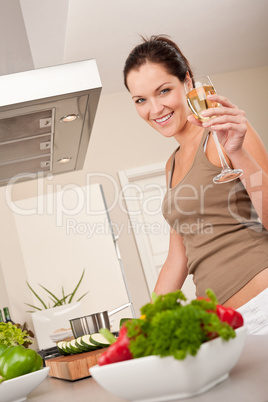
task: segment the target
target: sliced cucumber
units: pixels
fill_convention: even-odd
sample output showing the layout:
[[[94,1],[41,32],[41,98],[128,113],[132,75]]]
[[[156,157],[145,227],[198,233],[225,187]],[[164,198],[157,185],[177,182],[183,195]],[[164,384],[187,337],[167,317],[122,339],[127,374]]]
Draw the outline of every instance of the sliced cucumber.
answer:
[[[81,350],[81,352],[87,352],[91,350],[92,350],[92,349],[84,345],[82,345],[81,341],[81,337],[79,337],[75,340],[75,344],[77,348]]]
[[[90,352],[92,350],[96,350],[92,348],[94,348],[94,345],[91,345],[85,346],[85,342],[83,345],[82,342],[82,336],[81,336],[75,340],[75,343],[78,348],[83,352]]]
[[[98,348],[97,345],[91,342],[90,335],[85,335],[81,337],[81,344],[86,347],[87,347],[89,351],[92,350],[96,350]]]
[[[106,347],[110,346],[110,342],[101,334],[100,333],[96,333],[91,335],[90,334],[90,339],[91,343],[95,345],[100,348]]]
[[[95,333],[91,335],[85,335],[77,338],[70,341],[62,341],[58,342],[57,347],[60,354],[65,355],[75,354],[92,351],[98,349],[102,348],[107,347],[111,344],[101,333]]]
[[[69,342],[66,342],[65,348],[66,350],[69,354],[73,354],[77,353],[77,351],[73,349],[72,344],[71,346],[71,341],[67,341]]]
[[[103,335],[107,341],[111,344],[115,343],[117,338],[116,337],[115,335],[110,332],[107,328],[100,328],[99,333]]]
[[[65,353],[70,354],[70,352],[67,348],[67,343],[65,340],[61,346],[62,348],[65,352]]]
[[[60,354],[64,355],[68,355],[69,353],[64,349],[64,345],[67,343],[63,341],[61,341],[57,343],[57,348]]]
[[[69,342],[69,347],[72,351],[72,353],[81,353],[81,350],[77,347],[75,343],[77,341],[74,339]]]
[[[67,353],[71,354],[72,352],[72,351],[69,345],[69,342],[66,342],[65,346],[64,344],[64,348],[67,352]]]

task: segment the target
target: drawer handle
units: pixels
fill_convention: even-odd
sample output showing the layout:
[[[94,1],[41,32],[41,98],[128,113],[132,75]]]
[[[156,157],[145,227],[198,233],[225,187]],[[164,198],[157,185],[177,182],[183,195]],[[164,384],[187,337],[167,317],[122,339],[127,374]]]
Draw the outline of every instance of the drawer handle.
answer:
[[[50,149],[51,143],[52,142],[48,141],[46,142],[41,142],[40,145],[40,150]]]

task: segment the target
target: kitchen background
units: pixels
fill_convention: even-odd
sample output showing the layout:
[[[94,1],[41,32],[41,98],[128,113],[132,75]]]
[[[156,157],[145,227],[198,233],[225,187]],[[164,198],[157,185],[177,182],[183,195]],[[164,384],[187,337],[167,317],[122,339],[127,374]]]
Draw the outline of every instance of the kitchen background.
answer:
[[[131,226],[127,210],[121,195],[120,173],[135,169],[146,172],[150,166],[163,165],[176,146],[175,140],[164,139],[141,120],[137,115],[132,100],[123,85],[122,72],[125,59],[130,51],[140,40],[139,35],[168,34],[177,42],[190,61],[195,73],[210,75],[218,92],[226,96],[246,112],[249,120],[255,128],[268,149],[267,119],[268,65],[268,50],[267,46],[268,28],[267,22],[268,0],[242,0],[218,2],[214,0],[168,0],[164,2],[156,0],[14,0],[10,1],[0,0],[0,74],[4,75],[92,58],[96,59],[103,87],[83,169],[55,176],[49,179],[28,181],[14,185],[11,190],[13,203],[27,203],[39,196],[66,189],[71,185],[76,188],[101,183],[112,224],[120,252],[121,260],[134,309],[138,316],[141,305],[149,301],[151,288],[136,237],[142,236],[137,227]],[[87,265],[84,287],[88,288],[93,298],[94,276],[90,276],[90,266],[97,265],[105,250],[101,249],[91,259],[85,251],[85,262],[77,256],[77,263],[65,268],[62,259],[64,251],[51,253],[50,260],[54,267],[53,277],[48,269],[43,264],[40,249],[33,246],[26,254],[22,237],[27,231],[29,238],[35,237],[36,226],[24,224],[23,234],[6,200],[6,187],[0,187],[1,218],[0,245],[0,307],[9,306],[13,320],[22,323],[26,320],[31,326],[31,320],[24,302],[33,303],[32,295],[26,285],[26,279],[36,288],[38,281],[48,288],[65,284],[66,278],[71,277],[71,288],[84,268],[83,263]],[[29,275],[27,255],[37,261],[34,274]],[[109,300],[115,299],[115,293],[107,284],[107,309],[111,308]],[[50,253],[49,231],[43,235],[44,243],[42,247]],[[100,306],[89,299],[89,314],[98,311]],[[106,262],[98,268],[103,271],[103,283],[110,264]]]

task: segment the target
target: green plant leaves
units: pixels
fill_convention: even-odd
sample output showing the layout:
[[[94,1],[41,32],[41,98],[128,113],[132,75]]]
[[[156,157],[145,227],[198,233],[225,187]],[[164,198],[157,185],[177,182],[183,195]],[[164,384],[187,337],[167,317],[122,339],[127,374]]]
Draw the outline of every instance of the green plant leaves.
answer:
[[[70,300],[69,298],[69,303],[71,303],[76,292],[81,283],[84,276],[85,270],[86,269],[84,269],[82,274],[79,280],[79,281],[71,295]]]
[[[76,293],[83,279],[85,273],[85,269],[84,268],[81,276],[77,284],[72,292],[66,295],[63,287],[63,285],[61,290],[62,292],[62,296],[63,297],[59,298],[47,288],[40,284],[39,285],[42,289],[46,291],[50,296],[49,298],[53,303],[52,307],[50,304],[46,304],[36,292],[30,285],[26,280],[26,282],[29,288],[34,295],[39,301],[42,304],[43,308],[42,308],[26,303],[25,304],[35,309],[35,310],[39,310],[52,308],[63,305],[70,304],[73,300]],[[89,293],[85,292],[81,297],[76,300],[79,301],[83,298]],[[32,311],[27,311],[30,312],[34,312]]]
[[[33,289],[28,282],[26,282],[28,286],[33,293],[41,303],[44,307],[46,309],[48,308],[44,302],[43,301]],[[39,308],[34,306],[30,306],[35,308],[37,308],[35,309],[42,310]]]

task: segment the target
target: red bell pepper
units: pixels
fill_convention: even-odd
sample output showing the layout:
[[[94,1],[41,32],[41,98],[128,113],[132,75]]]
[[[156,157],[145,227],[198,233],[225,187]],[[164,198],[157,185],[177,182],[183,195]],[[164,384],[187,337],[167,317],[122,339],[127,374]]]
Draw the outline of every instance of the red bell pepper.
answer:
[[[232,308],[228,307],[225,307],[217,303],[216,307],[216,311],[212,310],[208,310],[208,312],[212,312],[216,313],[219,318],[222,322],[226,322],[228,324],[234,329],[236,329],[242,326],[243,326],[244,322],[242,315],[236,310]],[[197,300],[202,300],[211,301],[209,298],[198,297]]]
[[[103,365],[132,359],[133,357],[129,349],[129,346],[130,340],[127,335],[127,328],[123,325],[120,330],[119,335],[115,343],[111,344],[107,350],[99,357],[98,363],[100,366]]]
[[[218,304],[216,307],[216,312],[219,318],[222,322],[226,322],[234,329],[236,329],[242,326],[243,326],[244,321],[242,316],[239,312],[234,309],[225,307],[221,305]]]

